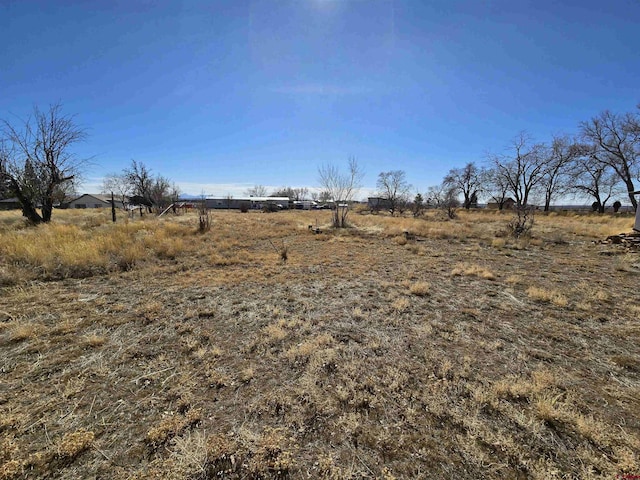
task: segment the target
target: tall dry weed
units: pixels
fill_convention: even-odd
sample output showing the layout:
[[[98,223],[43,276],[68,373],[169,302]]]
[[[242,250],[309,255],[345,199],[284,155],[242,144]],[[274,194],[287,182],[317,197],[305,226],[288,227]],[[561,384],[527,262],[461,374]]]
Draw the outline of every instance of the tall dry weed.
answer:
[[[127,222],[119,224],[105,223],[96,221],[92,227],[70,223],[52,223],[31,228],[11,231],[0,234],[0,255],[8,264],[31,270],[33,275],[48,278],[76,277],[81,278],[114,270],[127,270],[144,260],[152,253],[161,258],[174,258],[184,252],[188,244],[182,238],[189,233],[188,226],[166,222]]]

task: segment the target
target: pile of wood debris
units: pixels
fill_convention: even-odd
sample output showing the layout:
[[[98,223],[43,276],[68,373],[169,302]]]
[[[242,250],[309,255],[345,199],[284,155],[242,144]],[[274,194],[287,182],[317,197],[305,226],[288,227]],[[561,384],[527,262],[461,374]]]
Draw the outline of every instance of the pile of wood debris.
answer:
[[[640,232],[633,232],[631,233],[623,233],[616,235],[610,235],[603,241],[600,243],[609,244],[621,245],[627,248],[640,251]]]

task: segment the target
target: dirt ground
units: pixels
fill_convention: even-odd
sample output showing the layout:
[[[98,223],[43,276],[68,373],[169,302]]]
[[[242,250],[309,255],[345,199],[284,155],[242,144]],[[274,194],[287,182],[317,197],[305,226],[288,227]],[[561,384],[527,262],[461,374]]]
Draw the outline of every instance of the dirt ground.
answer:
[[[213,212],[211,232],[196,234],[197,217],[189,214],[163,220],[145,220],[180,226],[181,243],[170,252],[158,249],[126,268],[54,275],[44,268],[0,257],[8,279],[0,290],[0,478],[182,478],[186,479],[335,478],[620,478],[640,474],[640,295],[638,289],[640,254],[596,242],[607,234],[629,230],[633,220],[585,216],[537,216],[532,238],[515,242],[504,233],[509,214],[464,213],[450,222],[431,211],[423,220],[351,213],[352,228],[336,231],[328,228],[330,211],[261,213]],[[111,225],[95,220],[87,228],[106,232]],[[320,226],[318,235],[307,226]]]

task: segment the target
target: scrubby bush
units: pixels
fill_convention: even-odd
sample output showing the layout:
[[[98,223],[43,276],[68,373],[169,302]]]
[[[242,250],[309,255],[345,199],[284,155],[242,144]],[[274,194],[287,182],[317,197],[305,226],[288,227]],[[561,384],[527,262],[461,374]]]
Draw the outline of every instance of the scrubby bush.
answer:
[[[198,231],[200,233],[207,233],[210,229],[210,214],[208,209],[203,201],[198,209],[199,218]]]
[[[523,237],[530,237],[534,222],[534,208],[527,206],[515,207],[515,215],[507,225],[507,229],[512,236],[517,239]]]

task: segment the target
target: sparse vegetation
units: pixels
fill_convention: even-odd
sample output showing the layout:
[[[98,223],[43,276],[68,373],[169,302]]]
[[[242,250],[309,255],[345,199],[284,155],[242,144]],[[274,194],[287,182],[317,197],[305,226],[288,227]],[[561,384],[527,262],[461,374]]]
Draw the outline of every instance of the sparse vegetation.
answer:
[[[203,234],[209,231],[211,227],[211,218],[210,213],[207,207],[204,199],[202,199],[198,207],[198,232]]]
[[[631,215],[540,214],[527,244],[503,233],[511,212],[460,210],[454,222],[432,209],[419,218],[384,215],[354,215],[349,229],[331,229],[333,211],[289,211],[272,215],[219,211],[210,214],[217,228],[199,233],[199,212],[168,218],[144,217],[112,224],[98,212],[59,211],[51,223],[23,229],[19,213],[0,213],[0,478],[248,478],[613,478],[637,473],[640,432],[638,424],[640,356],[636,286],[639,258],[620,246],[593,242],[630,229]],[[317,224],[323,235],[309,234],[308,224]],[[277,246],[287,245],[286,264]]]
[[[520,206],[515,208],[515,214],[507,226],[510,235],[517,239],[530,237],[534,222],[534,214],[535,212],[533,208],[525,206]]]

